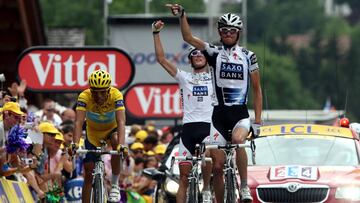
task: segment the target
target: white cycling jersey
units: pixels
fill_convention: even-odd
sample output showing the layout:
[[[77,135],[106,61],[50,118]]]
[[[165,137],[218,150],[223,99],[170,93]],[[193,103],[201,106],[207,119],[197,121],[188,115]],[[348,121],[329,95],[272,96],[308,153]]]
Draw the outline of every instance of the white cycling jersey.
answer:
[[[176,76],[174,77],[179,83],[182,102],[183,114],[183,124],[187,123],[196,122],[206,122],[210,123],[213,109],[212,102],[213,89],[212,85],[211,74],[206,72],[200,73],[191,73],[178,69]]]
[[[247,102],[248,90],[249,92],[250,73],[251,73],[259,69],[256,56],[253,52],[246,49],[237,45],[226,50],[223,46],[216,46],[206,43],[205,50],[208,56],[207,57],[209,65],[212,67],[212,74],[216,76],[214,76],[214,83],[216,99],[213,105],[219,105],[219,104],[228,106],[237,105],[245,105]]]

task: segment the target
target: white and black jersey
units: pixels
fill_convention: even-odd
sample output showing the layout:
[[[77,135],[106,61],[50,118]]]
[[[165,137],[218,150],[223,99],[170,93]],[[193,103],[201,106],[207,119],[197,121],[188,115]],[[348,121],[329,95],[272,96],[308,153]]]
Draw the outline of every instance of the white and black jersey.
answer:
[[[245,105],[247,102],[249,87],[250,77],[250,73],[259,69],[256,56],[253,52],[246,49],[237,45],[234,46],[226,50],[223,46],[217,46],[206,44],[205,49],[208,62],[212,69],[214,80],[214,84],[216,99],[215,105],[223,105],[227,106],[238,105]]]
[[[206,141],[210,134],[210,126],[213,109],[212,103],[213,91],[211,75],[210,73],[191,73],[183,71],[178,69],[177,73],[175,77],[180,87],[180,91],[181,95],[183,112],[183,129],[180,134],[180,138],[179,153],[183,156],[191,156],[191,154],[194,154],[196,145]]]
[[[180,91],[181,95],[183,111],[183,124],[187,123],[196,122],[205,122],[210,123],[213,109],[212,102],[213,89],[212,84],[211,73],[191,73],[178,69],[177,73],[175,77],[180,87]]]

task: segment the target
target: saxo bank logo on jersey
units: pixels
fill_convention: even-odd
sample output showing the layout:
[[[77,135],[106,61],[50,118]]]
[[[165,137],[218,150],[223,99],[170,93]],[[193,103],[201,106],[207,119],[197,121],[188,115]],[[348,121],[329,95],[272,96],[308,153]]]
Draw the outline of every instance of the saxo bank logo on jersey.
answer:
[[[208,94],[208,90],[207,86],[193,86],[193,96],[207,96]]]
[[[238,64],[222,62],[221,64],[220,71],[220,78],[225,79],[233,79],[242,80],[244,79],[243,66],[242,64]]]
[[[134,53],[130,52],[129,54],[135,65],[156,65],[157,63],[156,56],[154,52],[148,53],[140,52],[136,52]],[[188,44],[184,43],[181,46],[181,51],[180,51],[176,53],[168,53],[170,52],[165,53],[165,56],[168,60],[177,65],[189,65],[189,62],[187,57],[188,53],[187,50],[189,46]]]
[[[32,47],[34,48],[27,49],[19,58],[17,65],[19,78],[27,80],[28,88],[32,90],[45,91],[71,91],[73,92],[80,91],[88,87],[88,77],[94,70],[99,69],[107,70],[110,74],[112,78],[112,86],[121,89],[126,88],[128,84],[130,84],[134,76],[134,66],[130,58],[127,53],[120,49],[114,48],[92,48],[90,47],[74,48],[67,47],[61,48],[41,47]]]
[[[178,118],[182,117],[182,113],[180,97],[180,90],[178,84],[137,84],[130,87],[125,94],[125,105],[128,112],[134,116],[138,118]]]

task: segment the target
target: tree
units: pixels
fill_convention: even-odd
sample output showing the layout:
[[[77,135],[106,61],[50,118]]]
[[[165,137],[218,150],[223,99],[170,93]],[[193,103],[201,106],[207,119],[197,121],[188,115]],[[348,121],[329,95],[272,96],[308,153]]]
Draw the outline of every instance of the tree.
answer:
[[[103,40],[102,23],[103,25],[103,5],[101,1],[77,0],[75,4],[73,0],[40,0],[43,15],[43,19],[46,27],[77,27],[84,28],[86,33],[86,45],[97,45],[102,44]]]

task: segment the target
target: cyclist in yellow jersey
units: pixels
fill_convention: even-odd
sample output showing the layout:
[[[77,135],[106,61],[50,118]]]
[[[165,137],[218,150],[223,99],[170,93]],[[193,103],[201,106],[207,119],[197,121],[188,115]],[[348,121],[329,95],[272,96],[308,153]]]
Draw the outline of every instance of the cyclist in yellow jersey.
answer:
[[[75,128],[73,140],[77,148],[81,136],[83,123],[84,123],[86,117],[86,130],[85,149],[96,149],[96,147],[101,146],[100,140],[109,140],[113,149],[117,149],[118,146],[124,144],[125,130],[125,108],[122,93],[117,89],[111,86],[111,78],[109,73],[103,70],[96,70],[90,75],[89,80],[90,88],[83,91],[79,96],[77,101],[76,114]],[[84,179],[84,183],[82,191],[82,201],[88,203],[90,200],[90,196],[92,185],[92,173],[94,166],[94,162],[95,158],[93,154],[87,154],[84,160],[84,166],[85,172]],[[112,156],[111,162],[112,168],[112,173],[111,182],[112,186],[109,195],[109,202],[120,202],[120,192],[118,182],[120,171],[120,156],[116,156]]]

